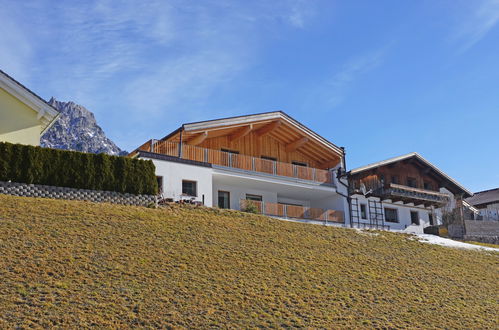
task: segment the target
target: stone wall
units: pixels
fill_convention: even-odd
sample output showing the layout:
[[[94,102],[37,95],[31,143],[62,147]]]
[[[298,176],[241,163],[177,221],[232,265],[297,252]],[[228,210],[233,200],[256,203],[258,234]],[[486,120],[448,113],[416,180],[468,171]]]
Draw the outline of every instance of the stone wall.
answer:
[[[152,195],[138,195],[108,191],[102,191],[61,187],[42,185],[17,183],[0,181],[0,194],[5,194],[17,196],[32,197],[39,197],[70,200],[80,200],[96,202],[105,202],[117,204],[145,206],[156,202],[156,196]]]
[[[480,221],[466,220],[465,225],[466,229],[464,237],[465,240],[470,240],[482,242],[487,243],[499,244],[499,221]]]

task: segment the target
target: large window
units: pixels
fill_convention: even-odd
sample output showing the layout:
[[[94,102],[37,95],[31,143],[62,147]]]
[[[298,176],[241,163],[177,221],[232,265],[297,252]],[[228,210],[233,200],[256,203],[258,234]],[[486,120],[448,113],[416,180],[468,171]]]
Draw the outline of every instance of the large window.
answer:
[[[388,222],[398,223],[399,222],[398,218],[398,214],[397,209],[391,208],[384,208],[385,214],[385,221]]]
[[[197,196],[197,182],[194,181],[184,180],[182,182],[182,193],[183,195],[192,196],[194,197]]]
[[[426,181],[423,183],[424,189],[429,190],[433,190],[432,184],[430,182],[426,182]]]
[[[230,208],[230,193],[227,191],[218,191],[218,207],[221,208],[227,209]]]
[[[361,219],[367,219],[367,209],[366,204],[360,204],[360,207]]]
[[[415,178],[409,177],[407,179],[407,186],[415,188],[417,188],[417,182]]]
[[[246,195],[246,200],[257,201],[262,201],[263,199],[261,195],[247,194]]]
[[[411,218],[411,224],[414,224],[418,225],[420,224],[418,212],[416,211],[412,211],[410,212]]]
[[[308,167],[308,164],[304,162],[294,161],[292,161],[292,164],[295,165],[299,166]]]
[[[226,152],[232,154],[239,154],[239,151],[238,151],[227,149],[222,148],[221,150],[222,152]]]

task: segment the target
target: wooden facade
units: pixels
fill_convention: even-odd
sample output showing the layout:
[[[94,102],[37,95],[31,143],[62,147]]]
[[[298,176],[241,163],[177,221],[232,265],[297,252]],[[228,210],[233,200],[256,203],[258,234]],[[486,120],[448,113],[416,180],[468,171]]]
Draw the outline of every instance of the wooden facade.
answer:
[[[380,167],[364,172],[357,174],[351,176],[351,181],[354,185],[358,185],[359,182],[366,184],[366,186],[370,186],[371,182],[382,181],[384,185],[392,183],[399,185],[433,191],[439,191],[440,188],[444,186],[441,178],[437,177],[426,168],[413,162],[405,162],[400,162]]]
[[[325,143],[309,130],[301,129],[302,125],[296,124],[285,115],[269,120],[257,120],[241,123],[234,123],[226,122],[208,127],[196,128],[184,127],[166,137],[161,141],[176,142],[214,150],[229,150],[243,155],[273,159],[280,162],[289,163],[295,162],[319,169],[326,169],[336,167],[342,160],[342,150],[337,147],[331,147],[330,143]]]
[[[369,194],[373,196],[379,197],[383,200],[390,200],[394,202],[412,203],[418,205],[441,207],[445,205],[451,200],[448,194],[440,192],[440,188],[445,188],[456,196],[469,194],[465,190],[456,184],[454,181],[416,154],[413,154],[394,161],[383,162],[379,165],[377,164],[369,166],[360,170],[352,170],[349,176],[350,194]]]
[[[336,146],[281,112],[268,113],[186,124],[160,140],[149,140],[129,155],[134,156],[140,151],[146,151],[232,168],[294,178],[328,184],[333,184],[333,173],[329,170],[340,164],[344,153],[342,149]]]

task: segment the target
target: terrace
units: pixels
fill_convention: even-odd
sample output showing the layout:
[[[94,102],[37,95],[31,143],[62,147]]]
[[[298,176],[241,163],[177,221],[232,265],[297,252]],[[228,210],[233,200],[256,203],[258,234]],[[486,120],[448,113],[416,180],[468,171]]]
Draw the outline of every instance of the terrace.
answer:
[[[339,223],[344,223],[344,215],[342,211],[328,209],[316,208],[295,205],[291,205],[280,203],[272,203],[259,201],[245,200],[244,199],[240,201],[240,209],[244,211],[253,206],[257,213],[269,216],[273,216],[283,218],[301,219],[310,220]]]
[[[333,172],[326,170],[265,159],[252,156],[199,147],[175,142],[161,141],[154,142],[150,140],[137,149],[140,151],[144,151],[171,156],[194,161],[208,163],[215,167],[219,167],[232,169],[240,171],[257,173],[267,175],[274,177],[293,178],[302,181],[334,186],[333,176]]]

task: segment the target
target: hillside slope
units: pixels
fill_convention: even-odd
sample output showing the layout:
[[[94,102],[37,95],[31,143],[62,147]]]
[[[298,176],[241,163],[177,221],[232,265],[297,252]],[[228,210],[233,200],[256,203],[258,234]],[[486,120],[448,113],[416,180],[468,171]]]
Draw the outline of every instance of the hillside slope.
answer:
[[[0,196],[0,328],[20,326],[40,326],[158,327],[162,326],[207,327],[261,327],[302,326],[331,328],[358,327],[398,327],[495,328],[498,323],[498,277],[499,255],[494,253],[453,249],[416,242],[406,235],[384,232],[357,232],[353,230],[287,222],[231,211],[173,206],[167,209],[153,209],[82,202]]]

